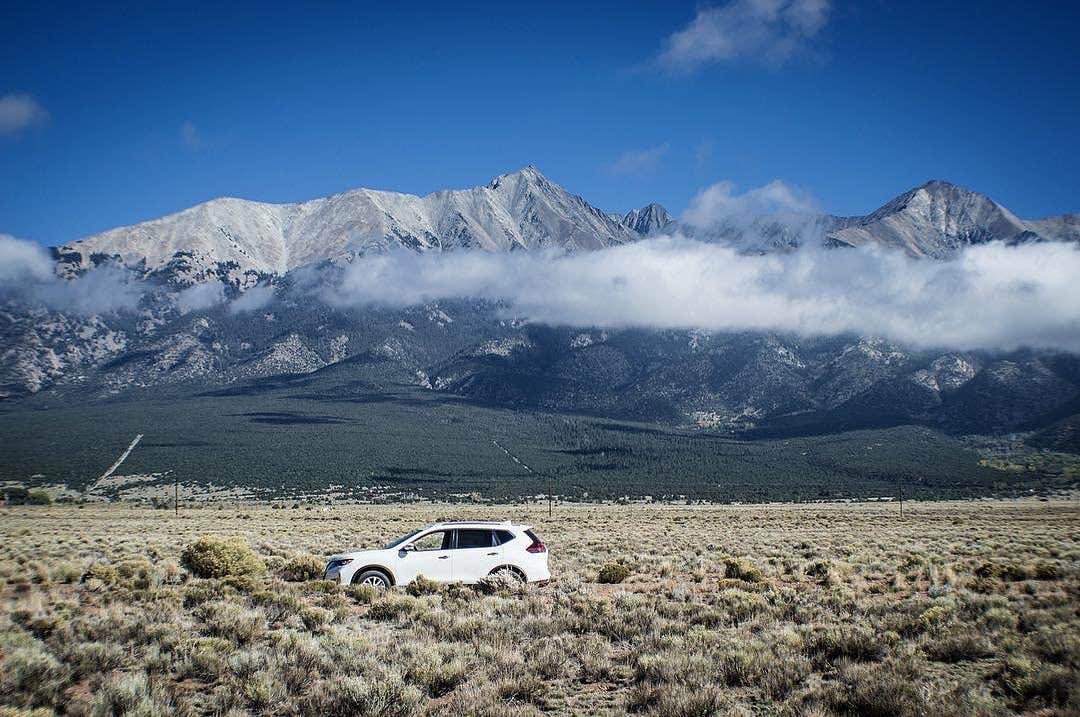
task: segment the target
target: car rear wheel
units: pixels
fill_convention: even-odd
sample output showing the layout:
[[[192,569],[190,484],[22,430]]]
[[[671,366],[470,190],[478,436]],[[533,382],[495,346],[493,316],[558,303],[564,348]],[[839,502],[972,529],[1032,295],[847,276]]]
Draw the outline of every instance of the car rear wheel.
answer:
[[[510,566],[505,566],[494,569],[488,576],[514,582],[525,583],[526,579],[523,573],[519,570]]]
[[[390,583],[386,575],[380,571],[376,570],[367,570],[361,574],[354,580],[354,584],[359,585],[366,585],[374,588],[378,590],[385,590],[390,587]]]

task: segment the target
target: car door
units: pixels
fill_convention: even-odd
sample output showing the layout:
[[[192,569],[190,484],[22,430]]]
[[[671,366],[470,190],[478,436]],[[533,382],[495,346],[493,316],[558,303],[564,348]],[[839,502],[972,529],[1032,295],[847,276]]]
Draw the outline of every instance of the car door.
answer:
[[[448,530],[437,530],[423,534],[401,546],[398,552],[398,564],[395,573],[398,584],[405,585],[421,575],[428,579],[445,583],[452,579],[453,552],[450,548],[452,539],[452,532]]]
[[[452,562],[453,580],[463,582],[475,582],[484,578],[495,568],[502,564],[502,548],[498,546],[491,529],[462,528],[455,531],[455,537]]]

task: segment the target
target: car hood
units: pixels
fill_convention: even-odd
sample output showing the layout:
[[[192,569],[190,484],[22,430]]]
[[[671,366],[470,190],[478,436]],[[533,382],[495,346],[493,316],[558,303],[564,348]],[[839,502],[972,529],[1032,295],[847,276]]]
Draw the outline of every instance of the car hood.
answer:
[[[330,556],[328,561],[332,561],[348,559],[356,561],[375,560],[386,555],[388,551],[382,550],[357,550],[338,553]]]

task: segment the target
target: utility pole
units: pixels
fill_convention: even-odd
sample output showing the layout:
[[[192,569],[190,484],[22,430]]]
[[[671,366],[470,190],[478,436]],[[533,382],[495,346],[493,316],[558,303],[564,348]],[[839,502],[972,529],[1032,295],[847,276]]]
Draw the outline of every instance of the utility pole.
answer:
[[[551,518],[553,514],[553,505],[552,484],[552,480],[550,474],[548,474],[547,485],[547,492],[549,512],[549,518]]]
[[[178,473],[174,473],[174,515],[178,517],[178,496],[179,480]]]
[[[898,479],[899,494],[900,514],[901,520],[903,517],[903,486],[902,475]]]

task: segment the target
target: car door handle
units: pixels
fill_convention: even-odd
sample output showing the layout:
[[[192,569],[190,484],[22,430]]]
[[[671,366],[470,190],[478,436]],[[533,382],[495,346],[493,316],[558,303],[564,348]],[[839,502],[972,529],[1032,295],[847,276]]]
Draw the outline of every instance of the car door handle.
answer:
[[[499,554],[496,552],[490,552],[486,554],[489,556],[495,556]]]
[[[439,556],[438,559],[447,559],[450,557],[446,555],[442,555],[444,556]]]

